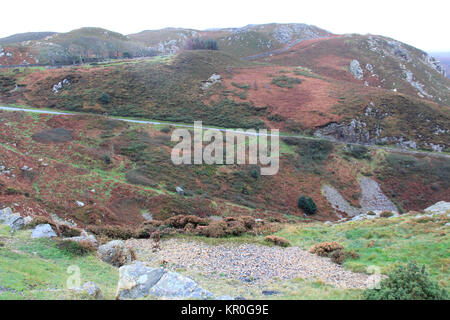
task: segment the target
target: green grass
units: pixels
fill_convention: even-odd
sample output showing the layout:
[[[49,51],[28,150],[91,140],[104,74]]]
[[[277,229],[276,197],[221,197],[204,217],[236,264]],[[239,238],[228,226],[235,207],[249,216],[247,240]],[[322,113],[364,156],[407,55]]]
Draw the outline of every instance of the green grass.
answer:
[[[0,225],[0,240],[6,244],[0,250],[0,285],[11,290],[0,293],[0,300],[9,299],[64,299],[83,298],[80,294],[67,289],[66,280],[74,273],[68,273],[68,267],[77,266],[80,270],[81,286],[84,282],[93,281],[102,289],[104,298],[113,300],[118,277],[118,270],[111,266],[98,260],[94,254],[83,256],[74,256],[65,251],[58,249],[54,241],[46,239],[30,239],[30,231],[20,231],[11,237],[8,226]]]
[[[368,266],[374,265],[380,267],[382,273],[388,273],[396,264],[414,261],[420,265],[425,264],[432,275],[436,279],[444,286],[450,288],[450,277],[448,271],[450,238],[448,234],[449,227],[444,224],[448,222],[448,218],[435,218],[427,222],[414,219],[410,214],[396,218],[386,219],[378,219],[340,224],[331,227],[323,224],[294,225],[288,226],[275,234],[289,240],[292,245],[308,249],[318,243],[329,241],[336,241],[343,244],[346,249],[355,251],[361,256],[357,259],[348,260],[344,263],[345,267],[357,272],[365,272]]]

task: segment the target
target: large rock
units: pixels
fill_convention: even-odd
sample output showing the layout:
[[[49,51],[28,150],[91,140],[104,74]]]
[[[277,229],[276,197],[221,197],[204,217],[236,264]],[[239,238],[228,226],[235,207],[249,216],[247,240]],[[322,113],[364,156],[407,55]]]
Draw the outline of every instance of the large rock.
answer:
[[[57,235],[49,224],[39,224],[41,225],[37,225],[32,231],[31,238],[36,238],[34,239],[41,238],[46,238],[57,237]]]
[[[426,213],[433,214],[450,214],[450,202],[441,201],[429,207],[424,210]]]
[[[69,237],[62,239],[64,240],[68,240],[78,242],[90,242],[93,246],[98,247],[98,242],[94,235],[91,235],[89,234],[84,230],[83,229],[80,235],[81,236]]]
[[[137,262],[133,264],[120,267],[119,272],[119,280],[116,295],[116,299],[136,299],[148,296],[151,289],[161,278],[166,272],[163,268],[153,268],[145,266],[142,262]]]
[[[213,299],[213,294],[210,292],[202,288],[194,281],[177,273],[173,272],[166,272],[161,278],[152,288],[149,293],[158,297],[162,297],[176,299],[204,299],[209,297]]]
[[[89,296],[96,300],[102,300],[103,298],[102,292],[100,288],[93,282],[87,282],[82,286],[82,290],[86,292]]]
[[[363,71],[358,60],[352,60],[350,64],[350,71],[354,76],[356,78],[360,80],[362,80],[363,76]]]
[[[131,263],[135,258],[135,254],[133,250],[125,246],[125,243],[121,240],[113,240],[104,245],[99,247],[97,253],[98,257],[105,262],[117,267],[120,267],[127,264]]]
[[[0,222],[5,224],[7,225],[14,231],[21,229],[25,226],[25,222],[23,218],[20,215],[12,213],[12,210],[9,208],[5,208],[1,210],[0,211]]]
[[[76,287],[72,289],[72,290],[86,294],[90,298],[94,300],[103,300],[103,297],[101,289],[93,282],[89,281],[91,282],[88,282],[84,283],[82,287]]]

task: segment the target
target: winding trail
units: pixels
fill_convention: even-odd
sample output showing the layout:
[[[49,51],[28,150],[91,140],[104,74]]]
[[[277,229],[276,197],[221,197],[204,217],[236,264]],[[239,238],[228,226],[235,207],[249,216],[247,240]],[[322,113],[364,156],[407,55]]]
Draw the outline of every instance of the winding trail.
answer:
[[[416,155],[424,155],[432,157],[450,159],[450,154],[433,152],[408,150],[400,148],[379,146],[378,145],[359,143],[352,143],[324,137],[319,138],[310,136],[298,135],[280,134],[279,137],[314,140],[326,140],[337,144],[354,145],[366,146],[366,147],[374,149],[381,149],[386,151],[400,153]],[[0,110],[11,111],[18,111],[43,114],[66,115],[96,115],[91,113],[75,113],[59,111],[54,111],[30,108],[25,108],[5,106],[0,105]],[[160,125],[164,124],[182,128],[193,128],[196,126],[192,125],[179,123],[161,122],[153,120],[139,120],[123,118],[118,118],[110,117],[111,119],[121,121],[132,123]],[[276,134],[252,132],[241,130],[202,126],[203,130],[212,130],[226,132],[231,130],[236,133],[251,136],[277,136]]]

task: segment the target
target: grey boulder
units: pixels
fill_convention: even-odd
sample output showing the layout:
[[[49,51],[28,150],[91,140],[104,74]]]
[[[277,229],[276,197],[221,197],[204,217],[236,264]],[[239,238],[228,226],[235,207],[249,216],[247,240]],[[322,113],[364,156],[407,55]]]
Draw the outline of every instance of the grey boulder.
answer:
[[[89,281],[91,282],[88,282],[84,283],[82,287],[78,287],[71,289],[73,290],[82,293],[86,294],[88,297],[94,300],[103,300],[103,297],[101,289],[93,282]]]
[[[119,267],[130,263],[135,260],[135,256],[134,251],[124,245],[126,244],[121,240],[113,240],[103,245],[98,248],[97,255],[101,260],[114,266]]]
[[[177,273],[173,272],[166,272],[161,278],[152,288],[150,291],[150,294],[158,297],[162,297],[176,299],[200,299],[213,298],[213,294],[210,292],[202,288],[194,281]]]
[[[41,225],[37,225],[32,231],[31,238],[37,239],[38,238],[46,238],[57,237],[57,235],[49,224],[39,224]]]
[[[7,225],[14,231],[21,229],[25,226],[25,222],[23,218],[20,215],[12,213],[12,210],[9,208],[5,208],[2,210],[0,210],[0,222]]]
[[[68,240],[78,242],[90,242],[93,246],[98,247],[98,242],[94,235],[91,235],[89,234],[84,230],[83,229],[80,235],[81,236],[70,237],[62,239],[64,240]]]
[[[154,268],[148,267],[141,262],[135,262],[137,263],[120,267],[119,272],[119,280],[116,295],[116,299],[122,300],[127,299],[135,299],[147,297],[151,289],[161,278],[166,272],[163,268]]]

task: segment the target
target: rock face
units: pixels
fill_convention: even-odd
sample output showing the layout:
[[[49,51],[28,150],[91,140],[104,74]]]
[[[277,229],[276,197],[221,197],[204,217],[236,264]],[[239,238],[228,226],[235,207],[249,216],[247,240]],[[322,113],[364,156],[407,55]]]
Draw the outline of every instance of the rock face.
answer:
[[[43,224],[36,226],[32,231],[31,238],[36,238],[34,239],[41,238],[49,238],[58,236],[56,234],[49,224]]]
[[[166,272],[163,268],[153,268],[145,266],[142,262],[136,262],[135,264],[123,266],[119,269],[119,280],[116,295],[116,299],[135,299],[148,296],[151,289],[161,278]]]
[[[425,209],[424,212],[431,214],[450,214],[450,202],[441,201]]]
[[[25,222],[23,218],[20,215],[12,213],[12,211],[10,208],[6,208],[2,210],[0,210],[0,222],[1,222],[7,225],[14,231],[21,229],[25,226]]]
[[[141,262],[137,262],[131,265],[124,266],[119,269],[120,276],[116,295],[116,299],[133,299],[144,298],[148,296],[153,296],[171,299],[204,299],[210,297],[214,297],[212,293],[203,289],[193,280],[174,272],[168,272],[162,268],[155,268],[149,267]]]
[[[204,299],[210,297],[214,297],[212,293],[201,288],[196,282],[177,273],[173,272],[166,272],[162,277],[155,286],[152,287],[150,294],[160,297],[164,297],[178,299],[185,299],[189,298],[198,299]]]
[[[344,141],[352,143],[371,143],[370,135],[368,130],[366,128],[366,123],[355,119],[352,119],[349,124],[345,124],[331,123],[325,126],[318,129],[313,134],[318,137],[324,137],[335,140],[340,141]]]
[[[354,76],[356,78],[359,80],[362,80],[363,78],[363,71],[358,60],[352,60],[350,63],[350,71]]]
[[[119,267],[131,263],[135,258],[135,253],[131,249],[127,248],[122,240],[113,240],[104,245],[103,245],[98,248],[97,255],[101,260],[114,266]]]
[[[207,81],[203,82],[202,86],[202,90],[206,90],[207,89],[211,86],[217,83],[220,83],[221,81],[221,76],[218,74],[214,74],[210,76]]]

